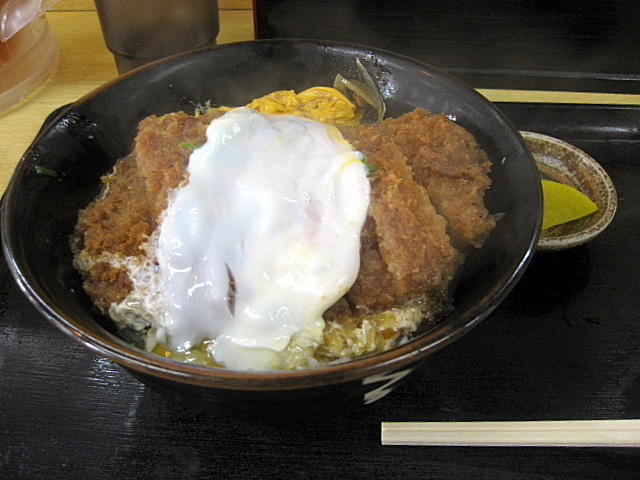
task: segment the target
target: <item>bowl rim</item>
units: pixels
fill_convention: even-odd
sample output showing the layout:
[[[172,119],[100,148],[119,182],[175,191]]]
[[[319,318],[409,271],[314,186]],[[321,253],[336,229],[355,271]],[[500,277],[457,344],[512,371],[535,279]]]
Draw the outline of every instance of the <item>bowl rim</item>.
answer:
[[[425,73],[442,77],[462,88],[470,90],[469,94],[483,99],[505,125],[513,129],[515,139],[524,142],[508,118],[494,105],[476,90],[449,74],[416,59],[383,49],[368,47],[354,43],[301,39],[270,39],[238,42],[209,47],[164,58],[139,67],[113,79],[83,96],[53,117],[52,122],[39,133],[18,164],[5,193],[0,222],[2,233],[2,247],[10,270],[19,287],[39,312],[65,334],[94,352],[135,371],[189,384],[232,390],[289,390],[327,385],[363,379],[377,374],[407,367],[464,335],[488,316],[517,284],[534,254],[539,233],[533,233],[518,263],[510,272],[508,280],[498,284],[486,295],[483,304],[458,313],[454,321],[447,317],[435,327],[403,344],[383,352],[338,363],[291,371],[239,371],[194,365],[165,358],[138,348],[105,330],[101,338],[86,332],[78,321],[46,302],[47,295],[29,282],[15,258],[11,222],[9,216],[10,202],[14,200],[15,181],[33,145],[59,118],[116,84],[161,64],[175,62],[185,57],[207,51],[219,51],[249,44],[286,44],[299,43],[340,48],[349,48],[410,63],[423,69]]]

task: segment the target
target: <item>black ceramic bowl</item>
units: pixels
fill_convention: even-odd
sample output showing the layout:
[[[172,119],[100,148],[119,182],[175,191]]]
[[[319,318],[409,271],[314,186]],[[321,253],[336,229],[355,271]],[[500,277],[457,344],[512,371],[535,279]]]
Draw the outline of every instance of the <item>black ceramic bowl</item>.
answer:
[[[235,410],[284,404],[309,410],[329,406],[338,408],[372,402],[386,394],[433,352],[454,341],[485,318],[503,300],[524,271],[537,242],[541,216],[541,190],[537,168],[518,132],[489,101],[462,83],[426,65],[392,53],[352,45],[321,42],[277,40],[231,44],[174,57],[138,69],[103,86],[57,114],[39,134],[18,165],[5,196],[2,213],[3,248],[16,281],[42,314],[61,330],[96,353],[121,364],[142,381],[170,395],[201,404],[231,404]],[[193,113],[195,105],[207,102],[235,106],[272,91],[282,89],[300,90],[315,85],[331,85],[337,73],[356,78],[356,57],[373,74],[387,103],[388,115],[396,116],[420,106],[447,115],[473,133],[493,161],[492,184],[486,199],[489,210],[503,215],[484,248],[470,257],[457,278],[454,293],[454,311],[436,327],[420,332],[408,343],[387,352],[338,365],[308,370],[268,373],[237,372],[178,363],[140,350],[116,335],[109,321],[96,313],[81,288],[79,275],[74,271],[68,240],[78,212],[98,193],[100,176],[109,171],[116,160],[130,152],[138,123],[144,116],[183,110]]]

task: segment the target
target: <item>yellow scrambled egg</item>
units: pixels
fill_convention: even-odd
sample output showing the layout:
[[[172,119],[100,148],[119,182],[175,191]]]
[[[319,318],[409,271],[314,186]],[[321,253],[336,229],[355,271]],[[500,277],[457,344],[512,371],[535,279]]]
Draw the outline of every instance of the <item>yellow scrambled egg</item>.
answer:
[[[318,121],[326,123],[356,124],[360,122],[362,114],[353,102],[335,88],[318,86],[310,88],[299,93],[289,90],[276,91],[252,101],[246,106],[264,113],[300,115]]]

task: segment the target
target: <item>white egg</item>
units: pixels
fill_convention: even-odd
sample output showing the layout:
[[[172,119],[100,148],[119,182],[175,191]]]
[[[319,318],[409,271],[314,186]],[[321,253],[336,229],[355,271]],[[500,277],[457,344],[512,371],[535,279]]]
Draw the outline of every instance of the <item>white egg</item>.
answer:
[[[314,346],[322,343],[323,313],[350,289],[358,274],[361,230],[369,207],[370,186],[362,156],[347,143],[336,128],[297,116],[261,114],[249,108],[238,108],[213,121],[207,131],[207,141],[191,155],[188,167],[188,182],[176,190],[161,221],[156,254],[159,266],[159,282],[163,311],[158,328],[165,333],[172,348],[185,349],[204,339],[211,339],[210,352],[218,362],[234,370],[281,368],[281,355],[294,337],[300,344]]]

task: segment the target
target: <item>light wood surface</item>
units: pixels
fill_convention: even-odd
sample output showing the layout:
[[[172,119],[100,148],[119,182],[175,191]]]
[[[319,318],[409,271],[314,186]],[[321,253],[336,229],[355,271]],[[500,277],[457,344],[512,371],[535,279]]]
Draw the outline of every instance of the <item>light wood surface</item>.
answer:
[[[629,447],[636,448],[640,446],[640,419],[622,419],[620,420],[573,420],[557,421],[445,422],[381,422],[381,444],[386,445],[444,446],[517,447]]]
[[[113,58],[104,43],[93,1],[89,0],[60,0],[46,15],[60,43],[60,57],[55,70],[45,82],[19,103],[0,113],[0,194],[4,192],[15,166],[33,139],[48,114],[58,107],[74,101],[117,76]],[[629,95],[563,92],[519,91],[511,90],[480,90],[491,101],[509,101],[575,103],[640,104],[640,95]],[[252,40],[254,36],[252,0],[219,0],[221,26],[218,43]]]

